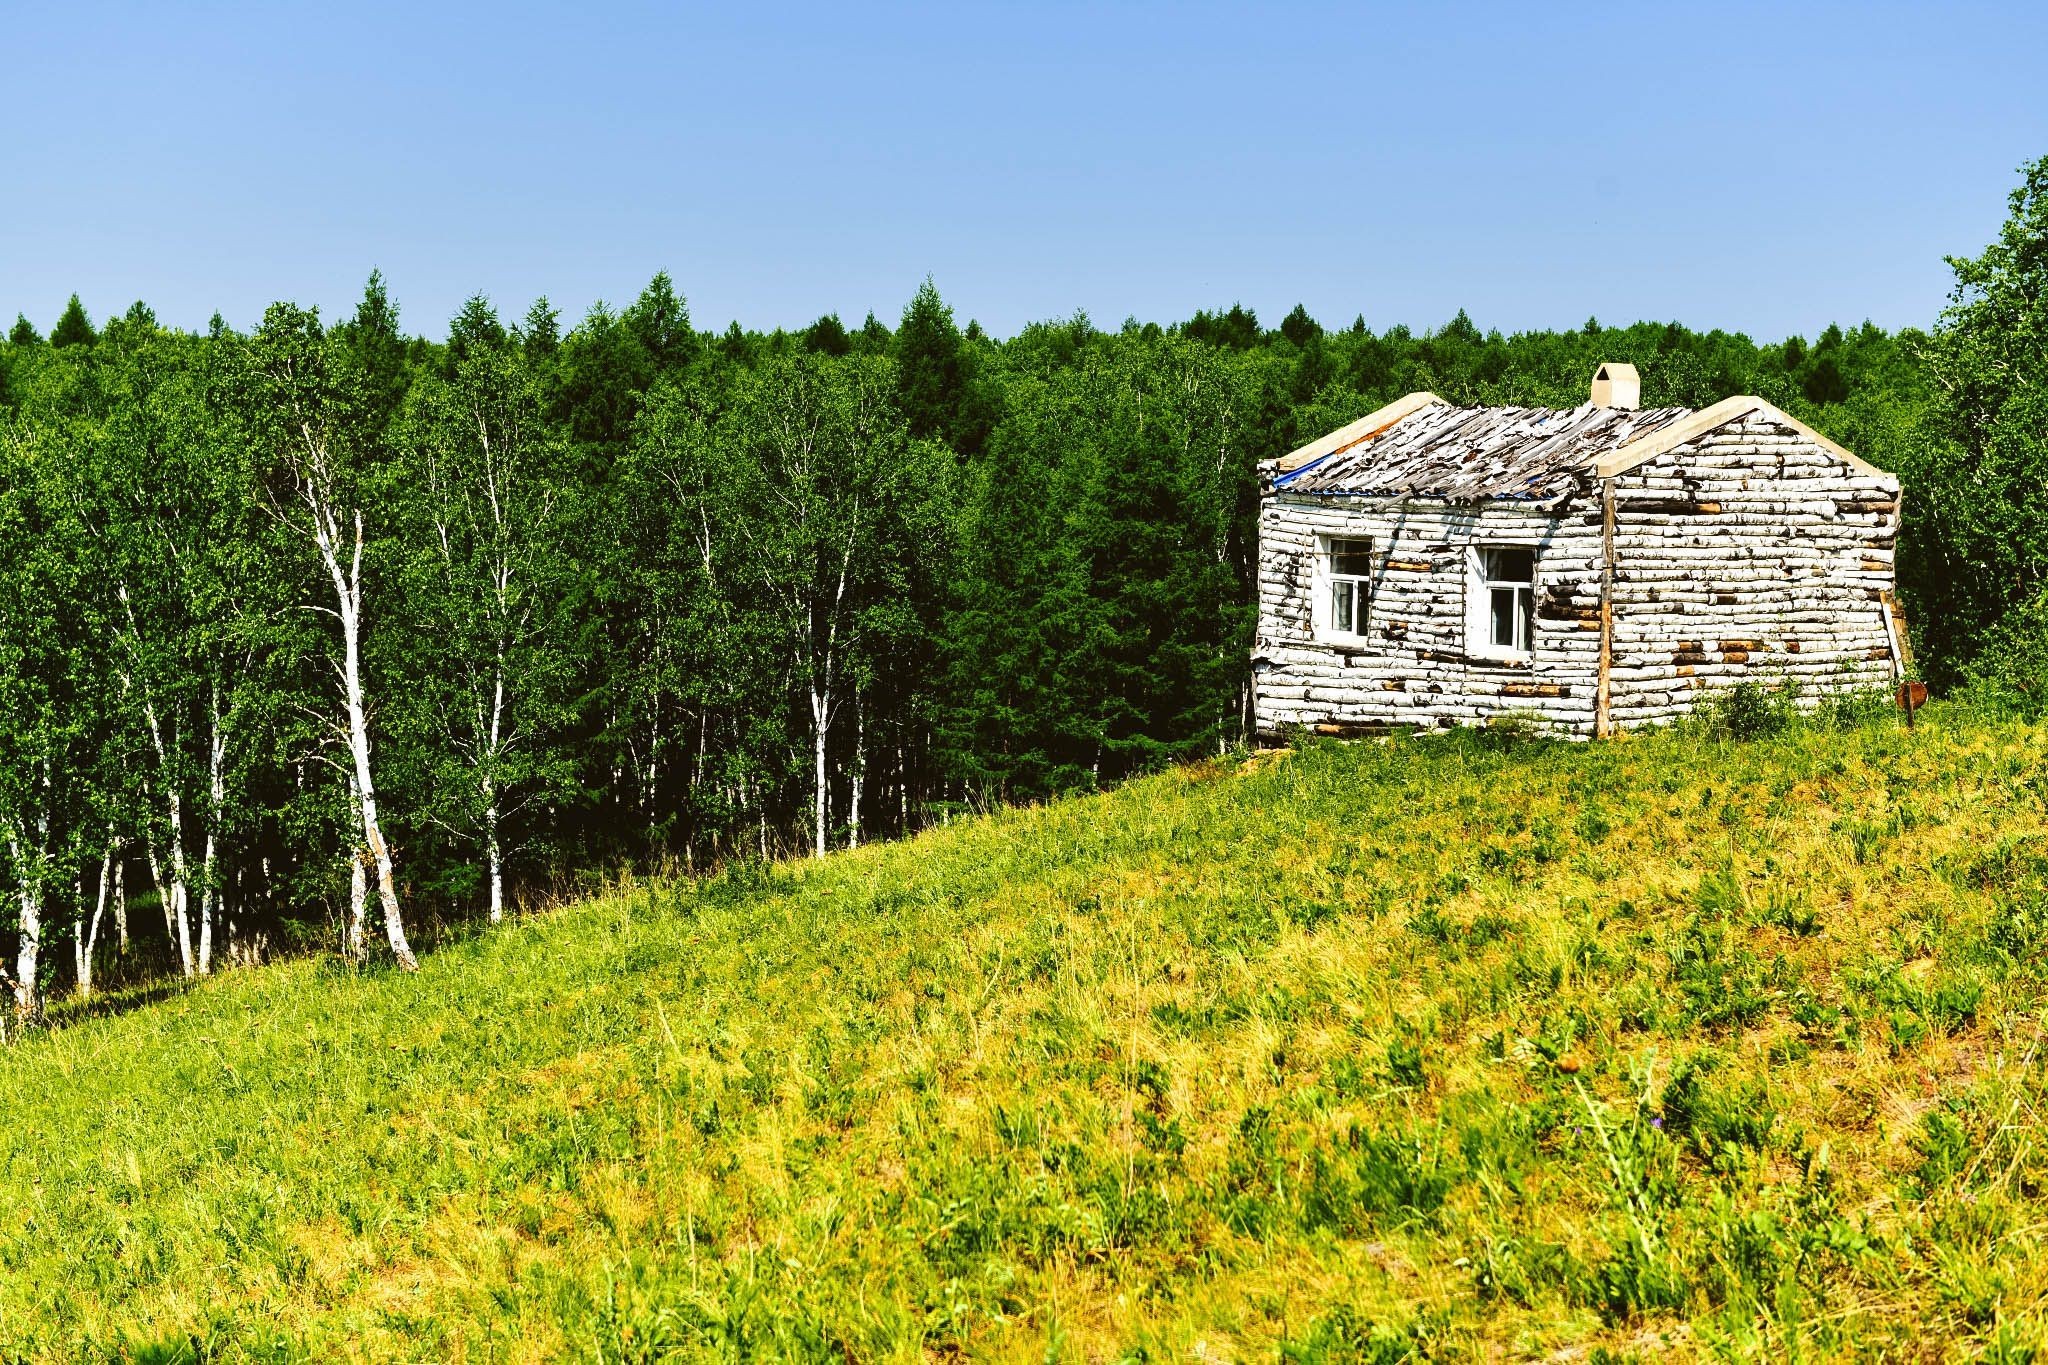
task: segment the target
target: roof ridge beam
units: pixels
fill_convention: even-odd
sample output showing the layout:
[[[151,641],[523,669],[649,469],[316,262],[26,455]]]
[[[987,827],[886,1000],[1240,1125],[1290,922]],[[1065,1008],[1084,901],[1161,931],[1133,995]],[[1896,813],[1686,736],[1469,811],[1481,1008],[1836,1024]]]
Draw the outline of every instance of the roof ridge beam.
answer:
[[[1664,453],[1752,413],[1760,413],[1771,420],[1787,426],[1861,472],[1884,479],[1895,479],[1763,398],[1752,395],[1735,395],[1655,430],[1591,462],[1589,468],[1596,477],[1614,477]]]
[[[1331,454],[1374,437],[1414,413],[1430,406],[1450,406],[1447,401],[1429,390],[1410,393],[1348,424],[1273,461],[1272,467],[1276,473],[1291,473]]]

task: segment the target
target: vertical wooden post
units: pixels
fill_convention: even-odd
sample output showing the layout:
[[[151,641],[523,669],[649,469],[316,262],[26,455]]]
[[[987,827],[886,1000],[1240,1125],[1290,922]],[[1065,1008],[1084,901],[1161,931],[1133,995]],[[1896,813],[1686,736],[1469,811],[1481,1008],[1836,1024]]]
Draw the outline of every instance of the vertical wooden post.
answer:
[[[1603,739],[1611,735],[1611,664],[1613,637],[1613,572],[1615,553],[1615,520],[1614,479],[1610,477],[1602,480],[1602,545],[1599,647],[1594,736]]]

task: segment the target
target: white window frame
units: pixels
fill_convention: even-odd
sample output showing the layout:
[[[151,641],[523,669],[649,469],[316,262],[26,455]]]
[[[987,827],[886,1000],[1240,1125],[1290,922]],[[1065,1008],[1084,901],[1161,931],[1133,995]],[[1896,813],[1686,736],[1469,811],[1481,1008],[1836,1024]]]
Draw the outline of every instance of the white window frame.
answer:
[[[1361,547],[1369,562],[1374,553],[1376,542],[1369,536],[1328,534],[1319,537],[1316,545],[1315,604],[1315,622],[1318,638],[1351,646],[1366,643],[1373,593],[1371,574],[1337,574],[1334,568],[1338,545]],[[1336,586],[1340,582],[1352,584],[1352,629],[1343,629],[1337,625],[1334,599]]]
[[[1468,657],[1484,661],[1515,664],[1528,662],[1533,658],[1535,639],[1535,589],[1540,576],[1540,547],[1527,543],[1472,544],[1468,549],[1466,627]],[[1504,645],[1494,642],[1492,630],[1492,599],[1495,589],[1516,591],[1517,633],[1525,643]],[[1530,554],[1530,572],[1528,580],[1489,577],[1487,567],[1488,551],[1521,550]]]

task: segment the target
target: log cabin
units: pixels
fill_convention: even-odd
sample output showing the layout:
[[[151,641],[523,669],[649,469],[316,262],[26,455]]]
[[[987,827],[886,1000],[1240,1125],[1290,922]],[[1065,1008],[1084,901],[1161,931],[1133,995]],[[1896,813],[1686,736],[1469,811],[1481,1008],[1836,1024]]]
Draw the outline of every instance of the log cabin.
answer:
[[[1411,394],[1259,468],[1258,621],[1253,663],[1256,729],[1271,740],[1299,728],[1335,735],[1524,718],[1553,733],[1586,738],[1674,719],[1740,681],[1796,682],[1801,701],[1889,684],[1910,665],[1894,574],[1900,483],[1760,397],[1736,396],[1703,409],[1639,407],[1640,377],[1631,365],[1600,365],[1586,404],[1571,410],[1508,406],[1457,407],[1429,392]]]

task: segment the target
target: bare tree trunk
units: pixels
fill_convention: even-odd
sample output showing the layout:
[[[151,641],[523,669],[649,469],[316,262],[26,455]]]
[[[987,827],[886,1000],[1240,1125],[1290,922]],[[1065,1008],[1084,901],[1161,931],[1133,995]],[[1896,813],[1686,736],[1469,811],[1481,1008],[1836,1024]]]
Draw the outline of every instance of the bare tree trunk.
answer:
[[[356,772],[356,792],[366,846],[376,871],[376,889],[382,908],[387,940],[396,960],[407,971],[417,970],[417,962],[405,935],[390,849],[382,831],[371,774],[366,716],[362,699],[354,626],[350,626],[346,664],[350,745]]]
[[[152,875],[165,916],[167,935],[177,953],[181,974],[187,977],[195,975],[195,960],[188,906],[189,871],[185,861],[182,797],[173,791],[167,794],[166,806],[169,828],[167,847],[160,853],[153,838],[145,841],[145,848]]]
[[[491,784],[487,779],[485,789],[488,803],[485,816],[489,885],[489,921],[495,925],[503,920],[503,878],[501,850],[498,830],[500,814],[495,795],[492,791]]]
[[[860,693],[857,689],[854,694],[855,748],[851,773],[851,789],[848,815],[849,823],[849,848],[859,848],[861,840],[861,812],[864,781],[864,715]]]
[[[827,765],[827,744],[829,729],[829,707],[823,693],[813,687],[811,700],[814,722],[814,857],[823,858],[827,851],[828,780]]]
[[[154,839],[145,839],[145,849],[166,922],[167,936],[177,951],[181,974],[189,978],[196,972],[188,909],[189,868],[186,861],[183,796],[173,762],[181,738],[175,729],[167,732],[151,692],[145,684],[123,672],[123,686],[134,686],[139,694],[148,737],[157,759],[157,779],[163,788],[163,798],[168,829],[167,859],[159,857]],[[117,586],[117,596],[127,613],[131,632],[139,643],[142,633],[125,584]],[[146,777],[143,786],[146,795],[152,785]]]
[[[75,871],[73,908],[79,917],[72,936],[74,967],[74,994],[82,999],[89,994],[91,970],[89,958],[88,929],[85,913],[85,872],[80,865]],[[99,898],[100,908],[104,907],[104,885],[105,877],[103,868]]]
[[[358,961],[364,960],[367,954],[365,929],[366,909],[369,898],[366,861],[360,849],[350,859],[351,873],[349,919],[347,934],[347,949],[350,957]]]
[[[201,886],[196,968],[197,975],[210,975],[213,956],[214,926],[219,900],[218,891],[212,879],[213,871],[215,838],[210,830],[206,836],[203,863],[203,874],[206,879]]]
[[[344,924],[344,953],[352,961],[359,963],[366,958],[365,927],[365,911],[368,895],[365,857],[360,847],[352,847],[349,855],[350,886]]]
[[[21,877],[18,890],[19,934],[13,987],[16,1021],[27,1022],[34,1018],[38,1010],[37,979],[39,969],[40,925],[42,897],[38,880],[33,875]],[[22,851],[18,841],[11,841],[16,865],[21,867]]]
[[[46,762],[41,773],[41,806],[33,831],[33,841],[20,824],[10,821],[6,833],[16,875],[18,906],[18,936],[15,969],[12,984],[16,1024],[31,1023],[40,1012],[41,1003],[38,985],[43,904],[49,827],[50,771]]]
[[[646,847],[651,860],[657,853],[659,812],[658,786],[660,777],[661,709],[661,688],[655,687],[650,709],[648,731],[648,753],[642,797]]]
[[[353,552],[350,566],[345,572],[338,557],[338,548],[318,505],[314,509],[317,541],[336,590],[344,644],[342,675],[347,736],[354,772],[354,794],[360,814],[365,846],[376,870],[376,889],[382,906],[387,939],[396,960],[407,971],[417,970],[417,960],[405,936],[390,850],[381,828],[371,769],[367,714],[360,662],[362,513],[355,513]]]
[[[119,954],[124,958],[129,947],[128,904],[125,888],[125,848],[116,848],[113,865],[113,902]]]
[[[208,807],[201,868],[202,879],[197,970],[200,975],[209,974],[212,966],[215,922],[221,909],[221,891],[216,856],[219,829],[225,805],[225,771],[226,727],[219,705],[217,686],[209,691],[210,730],[208,738]]]
[[[499,836],[500,808],[494,766],[502,755],[505,741],[504,729],[506,666],[506,649],[501,639],[497,648],[489,736],[488,758],[483,781],[483,794],[486,802],[485,823],[486,847],[490,886],[489,923],[501,923],[503,918],[503,886],[502,855]],[[501,574],[500,585],[507,580]]]
[[[117,846],[110,840],[101,864],[94,909],[89,922],[80,924],[74,936],[75,991],[82,1000],[92,993],[94,961],[98,936],[109,901],[116,860]],[[78,889],[78,903],[82,910],[84,903],[83,876],[81,872]]]

